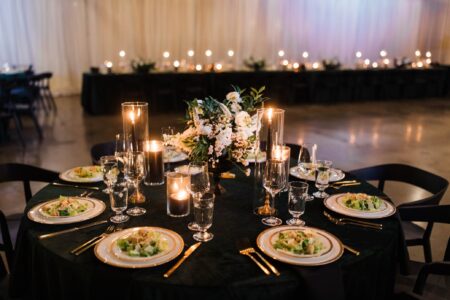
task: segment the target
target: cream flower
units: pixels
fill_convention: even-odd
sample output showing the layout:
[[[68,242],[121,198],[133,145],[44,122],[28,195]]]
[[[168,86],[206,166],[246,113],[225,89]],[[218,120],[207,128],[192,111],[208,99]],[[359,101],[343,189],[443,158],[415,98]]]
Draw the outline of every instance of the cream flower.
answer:
[[[234,91],[233,92],[229,92],[226,96],[226,98],[228,101],[235,102],[239,103],[242,102],[242,98],[241,100],[240,95],[238,92]]]
[[[241,111],[235,115],[235,122],[238,127],[250,127],[252,124],[252,119],[249,114],[245,111]]]

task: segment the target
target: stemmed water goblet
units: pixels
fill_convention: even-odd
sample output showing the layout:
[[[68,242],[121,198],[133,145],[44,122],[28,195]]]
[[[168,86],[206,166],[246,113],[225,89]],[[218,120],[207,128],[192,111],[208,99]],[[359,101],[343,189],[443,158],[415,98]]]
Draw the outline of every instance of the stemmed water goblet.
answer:
[[[192,196],[194,202],[202,198],[202,196],[210,190],[210,185],[208,169],[208,164],[205,162],[190,162],[188,169],[188,175],[189,173],[191,178],[190,180],[190,184],[187,188]],[[197,231],[200,229],[195,221],[189,223],[188,226],[189,230]]]
[[[308,184],[304,182],[298,181],[289,182],[288,209],[289,213],[294,217],[286,221],[287,225],[302,226],[306,223],[300,219],[300,216],[304,214],[307,198],[309,197],[308,192]]]
[[[332,162],[327,160],[318,160],[316,163],[316,179],[315,184],[316,188],[320,191],[315,192],[313,195],[318,198],[327,198],[329,195],[323,191],[329,186],[330,174],[330,169],[332,165]]]
[[[110,199],[111,210],[115,212],[115,215],[110,218],[110,221],[114,223],[121,223],[125,222],[129,220],[129,216],[123,214],[127,207],[128,201],[128,189],[127,184],[123,184],[123,179],[118,181],[114,186],[113,184],[112,190],[109,195]]]
[[[315,158],[317,146],[305,143],[303,144],[302,144],[300,148],[298,160],[297,169],[303,176],[303,178],[307,178],[315,175]],[[315,198],[311,195],[307,195],[307,201],[311,201]]]
[[[274,216],[276,212],[275,205],[275,201],[277,194],[285,188],[287,181],[287,177],[285,165],[285,162],[281,160],[275,160],[271,159],[266,162],[263,180],[263,185],[266,190],[270,195],[272,199],[270,214],[270,216],[262,219],[262,223],[269,226],[273,226],[282,225],[282,220]]]
[[[117,158],[114,156],[107,155],[109,156],[102,156],[100,159],[101,168],[103,175],[103,180],[107,187],[103,190],[104,193],[109,194],[112,190],[112,186],[116,183],[118,176],[119,171],[118,168]]]
[[[127,159],[125,167],[125,175],[127,179],[133,186],[135,190],[129,197],[129,201],[135,204],[135,206],[127,210],[127,214],[133,216],[137,216],[142,215],[146,213],[146,209],[142,207],[137,206],[137,204],[141,204],[145,202],[145,196],[139,191],[139,187],[141,180],[145,177],[144,160],[144,153],[140,151],[130,151],[127,155]]]
[[[197,229],[197,232],[193,236],[194,239],[201,242],[205,242],[209,241],[213,238],[213,234],[206,231],[212,226],[214,205],[214,201],[215,195],[212,193],[205,193],[200,196],[193,197],[194,214],[194,218]]]

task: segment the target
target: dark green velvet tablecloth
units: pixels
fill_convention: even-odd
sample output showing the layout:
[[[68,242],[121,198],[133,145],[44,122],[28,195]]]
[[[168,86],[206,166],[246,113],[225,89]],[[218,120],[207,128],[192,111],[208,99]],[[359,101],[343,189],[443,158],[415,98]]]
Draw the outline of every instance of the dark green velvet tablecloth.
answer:
[[[308,203],[303,218],[309,226],[320,228],[330,232],[340,238],[342,242],[361,251],[361,256],[356,256],[346,251],[339,260],[329,265],[318,267],[300,267],[272,261],[282,274],[278,277],[264,275],[249,258],[239,254],[234,242],[239,238],[248,237],[254,244],[258,234],[266,228],[252,211],[252,177],[246,177],[236,171],[237,179],[221,180],[227,190],[225,194],[216,198],[213,225],[210,230],[215,236],[213,240],[204,244],[168,279],[163,278],[163,273],[173,265],[173,261],[157,267],[137,270],[117,268],[101,263],[91,250],[77,257],[68,253],[72,248],[103,231],[106,225],[96,227],[40,241],[38,235],[67,228],[75,225],[56,226],[37,224],[24,217],[21,226],[18,237],[15,268],[11,278],[11,293],[27,299],[190,299],[288,299],[293,296],[297,299],[388,299],[393,291],[397,258],[400,251],[400,224],[396,215],[380,221],[384,227],[382,231],[378,231],[350,226],[340,226],[330,223],[323,215],[324,206],[322,200],[317,199]],[[144,226],[159,226],[174,230],[182,236],[187,246],[193,244],[192,232],[187,229],[187,224],[193,217],[171,218],[166,213],[165,185],[158,187],[143,187],[148,200],[145,206],[149,212],[145,215],[131,218],[125,227]],[[47,186],[35,195],[27,206],[26,211],[38,203],[63,195],[74,195],[81,192],[76,189]],[[361,186],[342,188],[338,192],[361,192],[380,194],[379,190],[364,182]],[[287,193],[282,193],[277,202],[281,219],[285,220],[290,217],[287,211]],[[107,210],[94,220],[108,219],[112,214],[106,195],[97,191],[93,196],[106,202]],[[311,193],[316,189],[311,184]],[[329,192],[337,192],[330,187]]]

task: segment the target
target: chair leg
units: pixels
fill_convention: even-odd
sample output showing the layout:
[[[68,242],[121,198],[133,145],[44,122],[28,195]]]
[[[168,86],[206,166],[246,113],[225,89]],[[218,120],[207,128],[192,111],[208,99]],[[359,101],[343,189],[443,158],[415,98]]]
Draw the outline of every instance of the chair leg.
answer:
[[[43,135],[42,130],[40,126],[36,116],[32,110],[30,113],[30,115],[34,124],[39,137],[39,140],[41,140],[43,139]]]
[[[423,245],[424,251],[425,262],[427,263],[431,263],[432,261],[432,255],[430,241],[428,238],[427,240],[425,240]]]
[[[21,121],[17,114],[15,114],[14,112],[13,117],[15,124],[16,131],[20,141],[21,145],[25,148],[25,142],[22,135],[22,126]]]

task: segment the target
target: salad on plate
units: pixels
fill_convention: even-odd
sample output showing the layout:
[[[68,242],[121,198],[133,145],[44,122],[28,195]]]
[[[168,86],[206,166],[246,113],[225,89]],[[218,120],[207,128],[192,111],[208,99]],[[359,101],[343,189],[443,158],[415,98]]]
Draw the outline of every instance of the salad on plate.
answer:
[[[279,232],[277,237],[273,240],[272,245],[276,250],[283,251],[293,254],[298,255],[316,255],[320,253],[324,249],[324,245],[315,232],[309,229],[303,230],[287,230]]]
[[[98,176],[102,174],[102,170],[100,166],[89,166],[87,167],[77,167],[72,170],[72,174],[76,177],[81,178],[93,178]]]
[[[120,250],[128,256],[133,257],[151,257],[161,253],[168,249],[168,243],[166,238],[159,232],[148,230],[140,229],[123,238],[119,238],[116,243]]]
[[[377,196],[373,196],[362,193],[347,193],[341,197],[341,202],[345,207],[361,211],[377,211],[382,208],[383,200]]]
[[[88,210],[88,205],[86,201],[82,201],[78,198],[72,197],[60,196],[58,200],[50,202],[42,207],[42,211],[45,215],[53,217],[73,217],[82,214]]]

